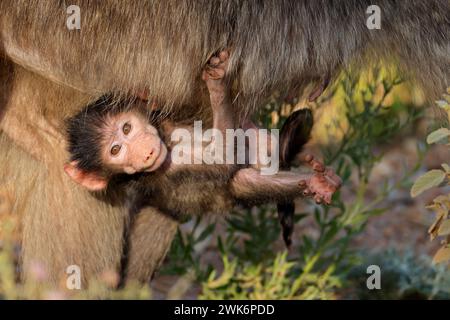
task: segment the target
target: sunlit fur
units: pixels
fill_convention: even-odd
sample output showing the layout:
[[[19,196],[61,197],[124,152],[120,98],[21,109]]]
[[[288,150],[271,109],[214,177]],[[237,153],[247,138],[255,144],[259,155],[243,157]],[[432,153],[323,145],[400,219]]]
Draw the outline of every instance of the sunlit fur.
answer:
[[[63,120],[109,91],[124,96],[147,87],[150,95],[181,119],[185,114],[207,119],[209,110],[200,78],[202,68],[212,54],[223,48],[231,48],[230,79],[236,79],[235,108],[243,115],[252,113],[273,90],[287,91],[293,87],[299,90],[312,81],[318,81],[328,74],[335,76],[340,69],[352,63],[362,67],[381,59],[394,57],[406,72],[416,76],[425,89],[429,98],[437,97],[449,83],[450,65],[450,2],[446,0],[412,1],[377,0],[382,11],[381,30],[368,30],[365,24],[367,7],[372,4],[372,0],[314,1],[299,0],[259,1],[160,0],[150,1],[77,1],[1,0],[0,5],[0,57],[26,68],[14,66],[1,83],[0,128],[5,131],[0,138],[0,183],[15,195],[14,212],[22,217],[22,265],[26,270],[35,260],[47,262],[50,283],[55,284],[65,276],[64,269],[74,263],[82,266],[84,282],[108,269],[118,270],[122,253],[123,222],[125,214],[118,204],[102,202],[70,182],[61,169],[68,156],[63,142],[53,140],[43,127],[38,127],[39,120],[62,126]],[[138,234],[132,236],[137,251],[129,255],[142,260],[131,262],[133,273],[127,276],[142,279],[150,276],[167,251],[176,228],[176,222],[163,217],[153,224],[137,225]],[[67,14],[65,10],[68,4],[79,4],[81,9],[81,30],[68,30],[65,25]],[[150,216],[159,214],[152,211],[140,221],[151,221]],[[29,134],[33,140],[17,134],[20,130]]]
[[[370,0],[323,1],[291,0],[268,1],[151,0],[129,3],[118,1],[71,1],[81,7],[81,30],[68,30],[65,25],[67,4],[63,1],[27,1],[5,0],[0,3],[0,28],[4,50],[10,58],[51,79],[92,94],[111,92],[125,93],[147,88],[151,97],[157,98],[170,109],[196,105],[201,69],[213,53],[225,47],[231,50],[229,79],[237,79],[236,108],[245,113],[252,111],[274,90],[300,89],[312,81],[317,81],[327,75],[336,75],[338,70],[353,62],[360,66],[385,58],[395,58],[406,72],[416,76],[431,94],[441,93],[449,83],[450,63],[450,2],[446,0],[376,1],[381,10],[381,30],[370,30],[366,27],[367,9],[374,2]]]

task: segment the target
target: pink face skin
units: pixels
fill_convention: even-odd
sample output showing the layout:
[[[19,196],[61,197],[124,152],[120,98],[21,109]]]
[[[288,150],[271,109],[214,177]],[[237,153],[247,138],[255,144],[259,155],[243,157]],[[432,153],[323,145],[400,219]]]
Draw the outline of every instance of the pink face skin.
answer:
[[[124,112],[114,116],[110,116],[107,120],[107,124],[105,130],[105,138],[102,144],[102,158],[106,166],[115,172],[123,172],[129,174],[133,174],[137,172],[149,172],[157,170],[164,162],[168,153],[167,148],[163,141],[159,137],[157,129],[148,123],[148,120],[138,113],[130,111],[131,112]]]

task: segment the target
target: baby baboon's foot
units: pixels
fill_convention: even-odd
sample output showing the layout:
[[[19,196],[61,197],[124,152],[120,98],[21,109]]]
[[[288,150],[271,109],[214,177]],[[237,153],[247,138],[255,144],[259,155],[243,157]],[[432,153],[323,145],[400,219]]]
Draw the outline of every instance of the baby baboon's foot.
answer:
[[[339,188],[341,184],[340,178],[330,169],[326,169],[325,173],[315,173],[311,178],[309,182],[309,189],[314,198],[315,202],[319,204],[321,203],[330,204],[332,196]]]
[[[312,168],[314,172],[309,180],[310,181],[302,181],[298,184],[303,190],[303,194],[306,196],[312,196],[317,204],[323,203],[330,204],[332,196],[340,187],[342,183],[342,181],[339,176],[337,176],[331,168],[325,168],[324,164],[316,159],[311,155],[306,155],[304,159]]]
[[[223,82],[222,80],[225,76],[229,58],[229,52],[225,50],[220,52],[209,60],[203,71],[202,78],[206,83],[209,89],[213,89],[217,86],[222,86]]]

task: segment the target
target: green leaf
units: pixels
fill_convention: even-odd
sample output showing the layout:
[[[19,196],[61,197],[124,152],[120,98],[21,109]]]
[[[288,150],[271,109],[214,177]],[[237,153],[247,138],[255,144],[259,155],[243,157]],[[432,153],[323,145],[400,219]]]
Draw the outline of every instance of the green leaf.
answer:
[[[447,164],[444,163],[441,165],[446,172],[447,173],[449,174],[450,172],[450,166]]]
[[[433,187],[435,187],[442,183],[446,176],[446,174],[444,171],[435,169],[428,172],[418,178],[414,184],[411,189],[411,197],[415,197],[425,191]]]
[[[206,238],[212,234],[215,228],[215,223],[208,225],[202,232],[198,238],[196,239],[196,243],[199,243],[206,239]]]
[[[441,128],[429,134],[427,138],[427,142],[428,144],[432,144],[437,142],[441,140],[450,136],[450,130],[446,128]]]

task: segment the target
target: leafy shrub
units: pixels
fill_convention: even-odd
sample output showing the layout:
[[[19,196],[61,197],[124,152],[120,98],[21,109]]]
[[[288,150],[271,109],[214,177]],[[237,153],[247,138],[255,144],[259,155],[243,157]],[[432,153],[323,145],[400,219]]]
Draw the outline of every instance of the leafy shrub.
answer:
[[[437,196],[428,208],[433,210],[436,214],[435,220],[428,231],[432,240],[439,236],[445,237],[442,247],[436,252],[433,261],[438,263],[450,260],[450,221],[449,217],[450,209],[450,194]],[[411,189],[411,196],[415,197],[428,189],[442,185],[444,183],[450,186],[450,166],[446,163],[442,163],[442,169],[434,169],[429,171],[418,178]],[[450,128],[443,127],[434,131],[427,136],[427,144],[442,143],[446,143],[447,146],[450,146]],[[444,99],[437,102],[440,108],[444,109],[450,121],[450,87],[447,95],[444,95]]]
[[[366,285],[367,276],[365,267],[357,266],[351,270],[348,281],[346,285],[352,292],[351,297],[361,299],[450,299],[450,274],[447,269],[443,265],[435,266],[431,265],[431,260],[427,255],[416,256],[412,250],[407,250],[404,254],[393,249],[372,255],[367,257],[365,262],[370,265],[378,265],[382,271],[381,284],[381,290],[367,290]]]

